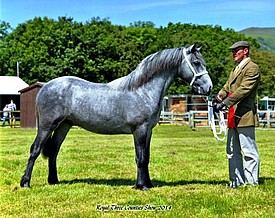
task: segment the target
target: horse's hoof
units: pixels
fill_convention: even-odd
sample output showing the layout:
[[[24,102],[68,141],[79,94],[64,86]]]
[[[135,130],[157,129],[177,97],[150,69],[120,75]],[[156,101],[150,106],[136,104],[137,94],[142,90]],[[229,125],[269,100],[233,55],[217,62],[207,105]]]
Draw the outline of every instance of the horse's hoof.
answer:
[[[30,188],[30,185],[29,184],[25,184],[22,186],[21,184],[21,187],[26,188]]]
[[[153,185],[139,185],[137,184],[133,186],[133,189],[138,189],[144,191],[149,191],[151,187],[152,189],[153,187]]]
[[[30,182],[23,178],[22,178],[20,182],[20,186],[24,188],[30,188]]]
[[[48,179],[48,183],[51,185],[55,185],[59,183],[58,179],[52,179],[54,180]]]
[[[56,180],[54,181],[49,181],[47,182],[51,185],[55,185],[59,184],[59,183],[58,179],[56,182]]]
[[[143,186],[141,190],[144,191],[149,191],[151,189],[146,186]]]

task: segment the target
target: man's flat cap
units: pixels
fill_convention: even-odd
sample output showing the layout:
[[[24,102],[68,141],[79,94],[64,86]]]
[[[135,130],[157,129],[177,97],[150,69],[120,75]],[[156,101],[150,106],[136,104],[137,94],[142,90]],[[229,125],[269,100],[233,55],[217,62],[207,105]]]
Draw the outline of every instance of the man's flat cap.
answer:
[[[249,45],[247,41],[239,41],[235,43],[230,47],[231,50],[235,49],[239,47],[248,47],[249,49]]]

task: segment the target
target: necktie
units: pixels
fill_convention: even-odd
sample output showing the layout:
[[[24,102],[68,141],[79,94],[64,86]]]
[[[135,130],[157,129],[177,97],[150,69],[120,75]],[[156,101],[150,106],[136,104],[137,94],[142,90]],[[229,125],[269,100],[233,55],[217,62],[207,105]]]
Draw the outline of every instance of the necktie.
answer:
[[[236,66],[234,70],[234,75],[236,75],[239,68],[239,66]]]

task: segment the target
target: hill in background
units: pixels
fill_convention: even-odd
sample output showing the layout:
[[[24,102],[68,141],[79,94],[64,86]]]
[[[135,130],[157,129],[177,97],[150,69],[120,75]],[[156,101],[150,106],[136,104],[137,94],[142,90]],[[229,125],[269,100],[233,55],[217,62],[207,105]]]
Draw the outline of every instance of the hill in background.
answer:
[[[275,53],[275,28],[259,28],[251,27],[253,28],[248,28],[240,31],[239,33],[242,33],[246,35],[251,37],[256,38],[259,43],[261,47],[260,49],[272,52],[274,55]]]

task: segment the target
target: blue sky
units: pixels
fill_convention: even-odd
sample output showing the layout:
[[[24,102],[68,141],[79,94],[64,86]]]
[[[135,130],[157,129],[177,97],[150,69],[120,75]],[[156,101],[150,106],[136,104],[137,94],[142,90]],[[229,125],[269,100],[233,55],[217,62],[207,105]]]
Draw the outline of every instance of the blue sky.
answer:
[[[23,23],[28,20],[32,19],[36,16],[52,18],[56,20],[60,16],[72,17],[75,21],[82,22],[88,21],[93,17],[108,18],[114,24],[127,26],[136,21],[152,21],[157,27],[161,26],[165,27],[169,22],[176,23],[188,23],[202,25],[221,25],[223,29],[227,28],[231,28],[237,31],[250,27],[275,27],[275,4],[274,0],[191,0],[99,0],[0,0],[0,20],[8,22],[14,29],[19,23]]]

